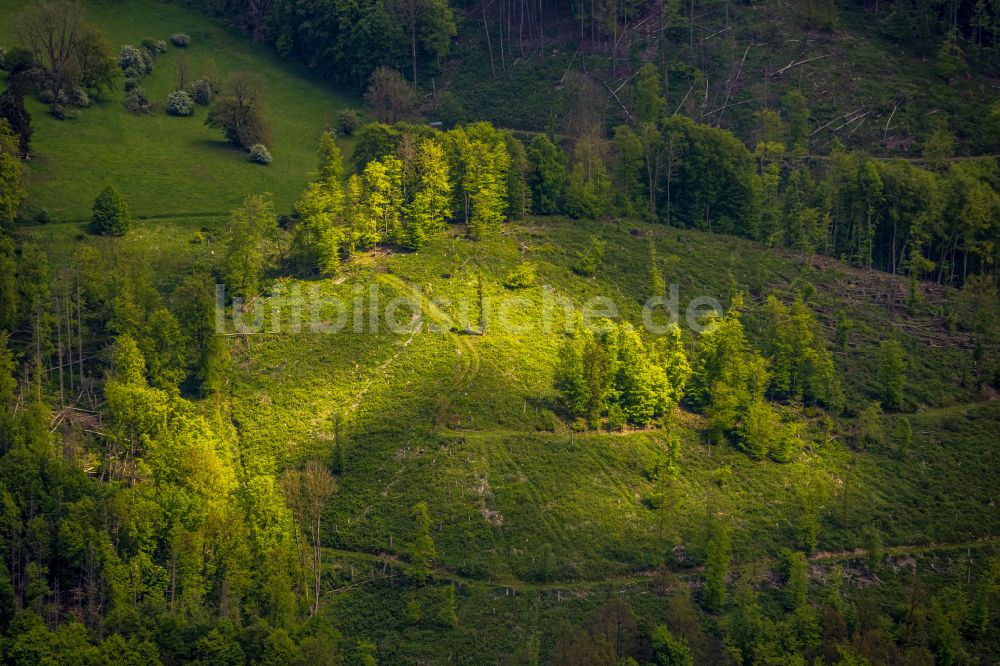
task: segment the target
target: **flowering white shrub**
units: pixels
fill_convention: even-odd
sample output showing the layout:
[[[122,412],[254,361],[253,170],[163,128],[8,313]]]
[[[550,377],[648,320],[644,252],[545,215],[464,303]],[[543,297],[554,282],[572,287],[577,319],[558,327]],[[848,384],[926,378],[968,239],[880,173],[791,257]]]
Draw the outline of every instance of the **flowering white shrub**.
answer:
[[[250,147],[250,160],[258,164],[267,165],[271,163],[272,157],[267,147],[258,143]]]
[[[166,104],[166,110],[169,115],[180,116],[189,116],[193,114],[194,108],[194,102],[190,95],[185,91],[181,90],[172,91],[167,97]]]

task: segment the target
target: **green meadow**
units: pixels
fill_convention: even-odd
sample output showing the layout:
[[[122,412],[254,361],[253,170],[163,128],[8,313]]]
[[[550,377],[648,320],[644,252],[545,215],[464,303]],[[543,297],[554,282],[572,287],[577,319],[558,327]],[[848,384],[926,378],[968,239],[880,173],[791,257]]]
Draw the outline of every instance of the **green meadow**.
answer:
[[[132,115],[122,107],[125,94],[120,77],[113,92],[93,101],[91,107],[75,111],[75,118],[61,122],[53,119],[36,99],[27,100],[35,126],[29,170],[30,198],[26,205],[28,214],[45,208],[54,220],[82,220],[88,218],[93,200],[106,184],[114,184],[128,201],[133,215],[144,217],[171,217],[195,215],[225,215],[248,195],[270,191],[279,210],[288,210],[302,192],[315,165],[316,144],[323,129],[334,126],[337,112],[346,106],[359,106],[359,100],[309,75],[307,71],[279,59],[269,47],[253,43],[204,16],[170,3],[142,0],[135,2],[87,2],[87,16],[107,33],[114,48],[147,38],[167,40],[168,50],[155,58],[154,70],[139,83],[156,106],[154,114]],[[272,163],[266,167],[249,162],[246,151],[226,143],[221,133],[204,125],[207,109],[198,106],[192,117],[171,117],[164,111],[166,96],[178,86],[177,58],[186,57],[190,81],[208,75],[223,80],[234,71],[258,73],[265,81],[267,106],[273,129]],[[10,48],[16,41],[11,20],[0,23],[0,45]],[[0,1],[0,15],[12,17],[25,2],[6,0]],[[191,46],[183,50],[170,43],[169,35],[180,32],[191,35]]]

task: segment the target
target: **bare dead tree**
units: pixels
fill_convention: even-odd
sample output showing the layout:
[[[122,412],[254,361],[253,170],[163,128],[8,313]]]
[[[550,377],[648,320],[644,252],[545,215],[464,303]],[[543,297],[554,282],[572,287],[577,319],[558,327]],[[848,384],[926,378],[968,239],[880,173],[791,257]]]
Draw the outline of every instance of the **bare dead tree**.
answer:
[[[313,602],[310,609],[312,616],[319,612],[320,605],[320,591],[322,575],[322,558],[321,535],[323,510],[327,502],[337,491],[338,487],[335,479],[326,466],[318,461],[313,460],[306,463],[302,471],[292,470],[286,472],[282,480],[283,489],[302,530],[306,533],[311,544],[312,554],[313,586]]]

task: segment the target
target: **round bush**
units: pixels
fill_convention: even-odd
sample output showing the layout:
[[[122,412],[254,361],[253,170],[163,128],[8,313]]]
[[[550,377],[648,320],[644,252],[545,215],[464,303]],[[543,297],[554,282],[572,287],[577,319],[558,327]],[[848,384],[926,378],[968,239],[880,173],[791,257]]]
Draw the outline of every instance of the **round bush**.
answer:
[[[135,78],[126,78],[124,81],[124,91],[129,92],[138,87],[139,81]]]
[[[191,83],[188,88],[188,92],[196,103],[203,106],[208,106],[214,100],[215,92],[210,80],[206,78],[202,78]]]
[[[266,146],[258,143],[250,147],[250,160],[258,164],[267,165],[271,163],[272,157]]]
[[[149,100],[145,92],[142,88],[137,86],[132,89],[128,94],[124,102],[125,108],[132,113],[139,114],[145,114],[152,113],[154,109],[154,105]]]
[[[147,59],[143,52],[143,50],[135,46],[126,44],[122,46],[119,56],[119,65],[126,78],[131,78],[136,79],[140,78],[151,70],[151,53],[149,56],[149,70],[147,70]]]
[[[172,91],[167,97],[166,102],[166,110],[169,115],[180,116],[184,117],[192,115],[194,110],[194,102],[190,95],[185,91],[181,90]]]
[[[338,115],[338,130],[343,134],[347,136],[352,135],[360,123],[360,117],[357,111],[353,109],[348,108],[340,111]]]
[[[145,72],[147,74],[152,72],[154,59],[153,52],[149,49],[145,47],[139,48]]]
[[[64,106],[68,104],[69,100],[66,91],[60,91],[58,99],[56,99],[51,88],[47,86],[40,88],[38,93],[39,99],[42,103],[57,106]]]
[[[90,104],[90,99],[87,91],[80,87],[75,87],[70,90],[67,96],[68,102],[71,105],[78,108],[87,108]]]
[[[154,54],[162,53],[166,53],[166,42],[162,40],[147,39],[142,40],[140,44]]]
[[[189,46],[191,40],[190,36],[184,33],[173,33],[170,38],[171,42],[176,46],[181,48],[185,48]]]

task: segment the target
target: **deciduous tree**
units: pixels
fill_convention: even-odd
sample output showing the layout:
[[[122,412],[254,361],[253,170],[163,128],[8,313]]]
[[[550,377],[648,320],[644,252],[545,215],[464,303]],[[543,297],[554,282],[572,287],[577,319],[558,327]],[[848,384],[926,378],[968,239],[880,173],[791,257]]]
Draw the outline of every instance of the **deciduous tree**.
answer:
[[[53,109],[59,108],[61,96],[77,81],[80,74],[80,64],[78,58],[78,49],[86,27],[83,7],[74,0],[49,0],[30,6],[21,12],[15,20],[16,32],[23,44],[32,54],[43,75],[45,89],[51,93]]]
[[[222,93],[213,104],[205,121],[207,126],[220,130],[229,142],[247,149],[256,144],[270,145],[271,136],[270,125],[264,105],[265,87],[263,81],[258,75],[245,72],[235,72],[227,80]]]
[[[371,77],[368,87],[364,95],[365,101],[371,106],[376,117],[382,123],[395,123],[407,118],[416,111],[417,101],[416,94],[411,86],[396,70],[382,66],[375,70]],[[416,0],[402,0],[406,2],[412,2]]]
[[[122,195],[112,186],[108,184],[94,202],[91,223],[93,230],[100,235],[123,236],[129,231],[131,224],[131,217],[127,203]]]

